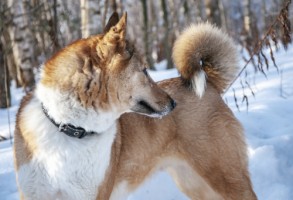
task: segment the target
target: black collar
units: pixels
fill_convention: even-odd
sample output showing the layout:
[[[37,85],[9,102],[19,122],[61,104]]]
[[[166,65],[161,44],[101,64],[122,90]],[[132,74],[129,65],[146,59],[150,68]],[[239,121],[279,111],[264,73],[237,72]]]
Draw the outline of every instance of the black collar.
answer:
[[[62,132],[71,137],[75,137],[80,139],[88,135],[92,135],[97,133],[95,132],[87,132],[84,128],[80,127],[75,127],[74,125],[70,124],[59,124],[55,122],[55,120],[50,117],[46,108],[45,108],[42,103],[42,109],[47,118],[58,128],[60,132]]]

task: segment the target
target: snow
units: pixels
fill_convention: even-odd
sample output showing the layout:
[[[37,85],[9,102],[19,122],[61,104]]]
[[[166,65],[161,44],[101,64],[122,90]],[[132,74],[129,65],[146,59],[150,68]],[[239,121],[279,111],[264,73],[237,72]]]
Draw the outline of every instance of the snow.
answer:
[[[275,56],[279,71],[273,67],[267,72],[267,78],[260,73],[253,74],[252,66],[248,66],[248,75],[247,77],[250,81],[250,85],[255,95],[254,97],[249,89],[242,89],[240,81],[238,79],[223,97],[236,116],[243,125],[245,130],[248,146],[247,152],[249,156],[249,168],[254,188],[257,195],[260,200],[291,200],[293,196],[293,108],[293,83],[290,78],[293,77],[293,48],[291,45],[287,52],[283,50],[276,52]],[[177,199],[182,200],[188,198],[179,191],[168,174],[164,172],[160,172],[143,184],[143,186],[129,196],[128,200],[168,200]],[[0,196],[1,200],[19,200],[13,167],[12,145],[9,140],[0,142]],[[12,106],[9,110],[12,133],[15,125],[15,115],[23,93],[21,89],[15,89],[14,84],[12,87]],[[156,67],[161,70],[154,72],[150,70],[150,74],[156,81],[168,78],[178,76],[176,69],[168,70],[164,70],[164,62]],[[9,137],[9,133],[8,114],[7,109],[0,109],[0,135]],[[242,98],[243,92],[248,98],[248,108],[245,102],[242,103]],[[238,109],[234,101],[234,90],[237,97]],[[243,66],[244,62],[239,65]]]
[[[16,88],[16,83],[14,82],[12,82],[11,87],[11,104],[12,106],[8,109],[1,109],[0,107],[0,136],[7,138],[10,138],[10,133],[12,134],[14,129],[15,123],[15,118],[19,105],[20,102],[24,94],[24,91],[20,88]],[[10,118],[7,117],[10,116]],[[9,124],[10,121],[10,126]],[[1,146],[1,142],[0,144]],[[1,157],[1,153],[0,155]]]

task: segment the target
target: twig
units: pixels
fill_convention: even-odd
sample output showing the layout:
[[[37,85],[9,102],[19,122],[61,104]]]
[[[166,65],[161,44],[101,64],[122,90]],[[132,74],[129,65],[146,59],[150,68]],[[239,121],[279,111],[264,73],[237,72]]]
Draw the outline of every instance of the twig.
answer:
[[[276,25],[279,20],[279,18],[285,8],[286,8],[291,4],[291,0],[288,0],[284,7],[281,10],[279,14],[269,27],[264,36],[260,41],[258,45],[254,48],[253,52],[250,57],[246,62],[246,63],[242,68],[235,78],[234,79],[228,86],[224,93],[225,94],[235,82],[240,76],[247,67],[250,62],[252,61],[254,56],[260,53],[261,53],[263,46],[264,43],[269,35],[270,35],[271,31],[275,25]],[[274,63],[275,66],[275,61],[273,57],[271,57]]]

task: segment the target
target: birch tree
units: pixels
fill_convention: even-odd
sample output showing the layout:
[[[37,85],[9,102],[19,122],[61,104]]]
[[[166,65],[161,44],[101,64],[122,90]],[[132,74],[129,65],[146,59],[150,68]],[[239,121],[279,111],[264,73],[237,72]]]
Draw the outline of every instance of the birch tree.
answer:
[[[18,0],[8,0],[8,6],[11,10],[11,13],[13,13],[17,16],[13,16],[12,21],[8,27],[9,34],[12,41],[12,48],[13,56],[16,66],[21,74],[21,84],[25,89],[29,90],[33,87],[35,82],[34,78],[33,69],[33,59],[34,55],[33,50],[34,46],[33,45],[33,36],[29,28],[28,12],[26,11],[24,6],[28,3],[28,1]]]
[[[69,1],[58,0],[58,10],[57,8],[59,19],[58,17],[59,29],[59,36],[60,40],[59,41],[62,47],[73,41],[77,39],[82,37],[81,30],[81,11],[80,2],[78,1],[73,1],[67,2]]]
[[[148,9],[148,5],[146,0],[141,0],[143,15],[143,33],[144,51],[146,56],[146,60],[150,68],[153,68],[154,62],[152,56],[152,54],[151,49],[149,43],[150,45],[149,36],[149,20]]]
[[[5,64],[7,65],[10,76],[9,78],[10,78],[16,82],[16,86],[19,87],[21,86],[20,82],[21,78],[20,73],[17,69],[12,52],[12,44],[10,36],[7,28],[12,18],[12,15],[6,1],[1,1],[0,4],[0,19],[5,19],[0,21],[0,42],[2,46],[2,53],[0,56],[3,56],[3,62],[5,58]]]
[[[222,26],[222,20],[219,5],[219,0],[205,0],[206,11],[207,19],[208,21],[213,23],[220,27]]]
[[[11,100],[10,99],[10,91],[9,78],[8,69],[6,64],[4,60],[4,50],[2,42],[0,40],[0,108],[5,108],[10,107]]]
[[[81,28],[82,36],[83,38],[88,37],[95,34],[101,33],[104,27],[102,25],[104,24],[103,19],[103,14],[102,10],[104,6],[105,1],[95,0],[82,0],[80,1],[81,15]]]
[[[163,18],[164,22],[163,24],[165,29],[165,33],[164,42],[163,40],[164,46],[165,56],[167,60],[167,69],[169,69],[173,68],[173,64],[171,56],[172,46],[171,42],[171,38],[170,37],[172,33],[171,33],[169,25],[168,12],[166,1],[167,0],[161,0],[161,4],[163,13]]]

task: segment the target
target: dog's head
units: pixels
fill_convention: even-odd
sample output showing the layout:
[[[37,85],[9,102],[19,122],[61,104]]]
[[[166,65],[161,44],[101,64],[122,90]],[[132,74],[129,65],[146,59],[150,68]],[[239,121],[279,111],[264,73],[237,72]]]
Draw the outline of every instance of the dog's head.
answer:
[[[131,43],[126,39],[127,17],[126,12],[119,21],[118,13],[114,13],[109,20],[102,34],[79,40],[68,46],[59,52],[48,61],[45,64],[41,81],[43,85],[63,91],[70,92],[70,98],[74,98],[85,108],[92,108],[99,112],[115,112],[121,114],[127,112],[135,112],[151,116],[162,116],[168,114],[175,106],[175,102],[170,98],[168,94],[158,87],[148,74],[146,69],[146,65],[139,54]]]

